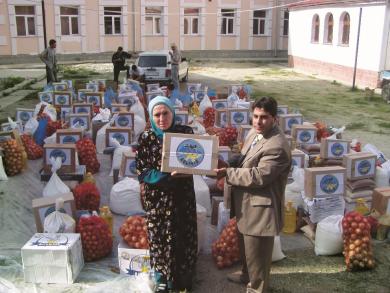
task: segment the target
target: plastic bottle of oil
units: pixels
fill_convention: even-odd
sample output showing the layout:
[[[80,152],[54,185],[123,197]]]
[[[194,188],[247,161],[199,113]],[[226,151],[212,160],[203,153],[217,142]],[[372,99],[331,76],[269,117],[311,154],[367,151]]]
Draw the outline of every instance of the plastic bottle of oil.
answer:
[[[96,182],[91,172],[87,172],[84,176],[82,183],[91,183],[96,184]]]
[[[110,211],[108,206],[102,206],[100,209],[100,217],[106,221],[108,225],[111,232],[112,234],[113,230],[113,217],[111,211]]]
[[[291,234],[291,233],[295,233],[296,229],[297,217],[297,212],[295,208],[293,207],[293,203],[292,201],[288,201],[284,212],[284,218],[285,224],[284,222],[283,232]]]
[[[365,214],[369,213],[369,209],[366,205],[365,203],[365,199],[363,198],[358,198],[356,201],[355,211],[361,214],[361,215],[365,215]]]

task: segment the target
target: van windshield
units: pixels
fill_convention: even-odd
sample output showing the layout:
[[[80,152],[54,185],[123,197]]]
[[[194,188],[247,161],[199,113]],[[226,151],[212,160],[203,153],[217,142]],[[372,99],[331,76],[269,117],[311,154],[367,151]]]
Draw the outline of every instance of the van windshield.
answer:
[[[165,56],[141,56],[139,57],[138,66],[141,67],[166,67],[167,65],[167,57]]]

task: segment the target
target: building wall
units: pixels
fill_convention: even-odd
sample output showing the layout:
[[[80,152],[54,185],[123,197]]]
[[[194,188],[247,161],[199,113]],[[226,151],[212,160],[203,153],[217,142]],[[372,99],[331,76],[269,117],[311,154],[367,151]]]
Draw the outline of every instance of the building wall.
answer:
[[[122,46],[125,50],[134,51],[169,49],[171,43],[175,43],[183,50],[258,50],[287,49],[287,43],[280,39],[281,24],[279,20],[280,9],[270,9],[267,19],[267,31],[265,36],[252,36],[253,16],[253,10],[271,8],[276,5],[283,4],[284,0],[133,0],[52,0],[45,3],[46,34],[47,42],[51,39],[57,39],[57,52],[62,54],[87,53],[93,53],[115,51],[118,46]],[[43,33],[43,23],[41,1],[21,0],[0,0],[0,55],[36,54],[43,50],[44,46]],[[36,16],[36,36],[24,37],[16,36],[14,5],[35,5]],[[60,6],[78,6],[79,35],[66,36],[61,34]],[[105,35],[104,24],[104,10],[105,6],[122,6],[121,35]],[[149,6],[156,6],[163,7],[162,26],[162,35],[145,35],[145,8]],[[184,35],[184,8],[199,8],[199,33],[195,35]],[[234,34],[227,36],[221,34],[222,17],[220,13],[222,9],[230,9],[235,9]]]

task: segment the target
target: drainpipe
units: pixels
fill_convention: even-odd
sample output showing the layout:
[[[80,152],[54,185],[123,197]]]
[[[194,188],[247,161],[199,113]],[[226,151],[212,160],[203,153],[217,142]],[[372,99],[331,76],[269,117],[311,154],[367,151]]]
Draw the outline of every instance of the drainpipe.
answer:
[[[280,23],[279,18],[280,12],[280,8],[277,8],[275,9],[276,13],[276,18],[275,16],[276,23],[275,21],[276,31],[275,43],[274,52],[274,57],[277,57],[278,38],[278,33],[280,28],[279,27]],[[278,6],[278,0],[275,0],[275,6]]]
[[[353,76],[352,89],[356,89],[355,88],[356,75],[357,67],[358,52],[359,46],[360,32],[361,24],[362,8],[360,8],[359,15],[358,29],[356,45],[355,59],[354,66]]]
[[[44,45],[45,50],[47,47],[47,43],[46,28],[45,11],[45,5],[44,0],[41,1],[42,9],[42,13],[43,29]]]
[[[135,22],[136,24],[135,17],[136,17],[135,12],[135,0],[132,0],[132,10],[133,16],[132,14],[132,19],[133,35],[132,33],[133,37],[133,52],[135,52],[135,47],[136,49],[135,43],[136,39],[135,32],[136,32],[135,27]]]

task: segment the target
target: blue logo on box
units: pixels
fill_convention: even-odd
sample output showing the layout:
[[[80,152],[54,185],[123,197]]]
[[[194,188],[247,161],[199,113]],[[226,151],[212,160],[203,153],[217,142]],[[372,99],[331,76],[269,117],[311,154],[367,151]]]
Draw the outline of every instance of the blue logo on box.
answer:
[[[117,121],[118,125],[124,127],[129,125],[130,123],[130,119],[129,121],[128,117],[122,115],[118,117]]]
[[[130,161],[129,165],[128,165],[130,173],[133,174],[137,174],[136,167],[136,162],[137,161],[134,160]]]
[[[89,112],[88,108],[84,107],[78,107],[77,109],[77,113],[89,113]]]
[[[63,143],[76,143],[76,140],[74,136],[68,135],[69,136],[64,136],[62,144]]]
[[[301,142],[307,143],[308,142],[311,140],[312,136],[310,132],[306,130],[305,130],[301,132],[300,133],[299,138]]]
[[[28,112],[20,112],[19,116],[22,121],[27,122],[30,118],[30,113]]]
[[[363,160],[358,163],[358,172],[363,175],[365,175],[369,173],[371,169],[371,165],[369,161],[367,160]]]
[[[291,129],[294,124],[299,124],[299,123],[298,119],[294,118],[290,118],[288,121],[288,123],[287,123],[289,128]]]
[[[222,102],[218,102],[216,103],[215,104],[215,109],[222,109],[226,108],[226,104]]]
[[[135,276],[141,273],[147,273],[150,269],[150,256],[145,254],[139,254],[131,258],[130,262],[129,267],[127,270],[127,274],[129,275],[133,275]],[[127,258],[126,257],[126,256],[122,254],[121,257]]]
[[[201,144],[196,141],[197,140],[191,139],[186,139],[179,144],[176,151],[176,156],[179,162],[184,166],[189,168],[193,168],[198,166],[202,163],[204,158],[205,152]]]
[[[335,156],[341,156],[344,152],[344,146],[340,143],[337,142],[335,143],[331,146],[331,153]]]
[[[330,194],[334,193],[338,188],[339,187],[339,183],[337,179],[334,175],[326,175],[321,179],[320,184],[320,189],[325,192],[325,193]]]
[[[51,102],[51,98],[49,94],[42,94],[41,96],[41,100],[48,103]]]
[[[64,91],[66,88],[66,86],[61,84],[57,85],[55,85],[55,90],[58,91]]]
[[[238,124],[242,123],[243,122],[245,117],[243,113],[241,112],[235,112],[233,115],[233,121]]]
[[[96,96],[89,96],[88,98],[88,102],[97,105],[99,104],[99,98]]]
[[[60,157],[62,161],[63,164],[66,161],[67,157],[66,153],[62,150],[60,149],[56,149],[52,151],[51,152],[49,156],[49,157],[53,157],[55,158]]]
[[[183,118],[182,117],[177,115],[176,117],[175,115],[175,124],[178,125],[182,125],[183,123]]]
[[[61,95],[57,97],[57,103],[63,105],[64,103],[65,105],[67,101],[67,97],[62,95]]]
[[[114,133],[112,137],[118,141],[121,145],[125,143],[126,140],[125,139],[124,135],[120,133]]]
[[[76,125],[74,124],[79,123],[80,126],[85,126],[86,123],[85,123],[84,119],[80,118],[75,118],[73,121],[73,125]]]

